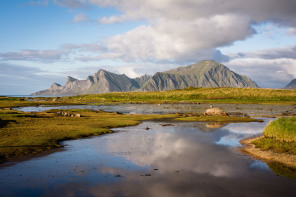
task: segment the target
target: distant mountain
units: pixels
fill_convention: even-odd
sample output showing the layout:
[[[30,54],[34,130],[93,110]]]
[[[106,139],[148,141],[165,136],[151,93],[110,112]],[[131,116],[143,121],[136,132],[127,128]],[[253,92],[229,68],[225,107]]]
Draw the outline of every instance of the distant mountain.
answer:
[[[101,69],[96,73],[92,76],[88,76],[87,80],[79,80],[69,76],[65,85],[66,86],[62,86],[56,83],[53,84],[49,89],[36,92],[31,95],[68,95],[89,94],[101,93],[114,92],[123,92],[134,91],[140,89],[148,80],[151,76],[145,75],[139,78],[132,79],[128,77],[124,74],[120,75],[106,71]]]
[[[284,88],[287,89],[296,89],[296,79],[294,79]]]
[[[255,88],[259,86],[256,83],[247,77],[238,74],[230,70],[225,66],[214,61],[210,60],[206,60],[198,63],[187,66],[180,67],[175,69],[163,72],[159,72],[152,76],[142,88],[143,91],[157,91],[178,89],[182,89],[190,86],[193,87],[246,87]]]
[[[103,70],[100,70],[92,76],[90,76],[85,80],[79,80],[72,77],[68,77],[65,86],[61,86],[60,84],[54,83],[49,89],[40,91],[32,94],[33,95],[68,95],[89,94],[113,92],[145,91],[157,91],[178,89],[182,89],[190,86],[193,87],[247,87],[254,88],[258,87],[256,83],[247,77],[238,74],[230,70],[223,65],[211,60],[207,60],[191,65],[181,67],[163,72],[157,72],[154,76],[145,75],[138,78],[132,79],[123,74],[120,75]]]

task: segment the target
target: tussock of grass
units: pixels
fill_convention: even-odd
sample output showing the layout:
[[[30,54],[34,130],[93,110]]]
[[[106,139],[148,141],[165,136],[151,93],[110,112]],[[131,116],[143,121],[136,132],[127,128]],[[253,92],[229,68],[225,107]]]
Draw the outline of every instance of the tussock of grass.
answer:
[[[264,131],[264,135],[265,137],[274,138],[279,141],[294,142],[296,142],[296,117],[292,117],[288,118],[280,118],[272,122],[266,127]]]
[[[271,150],[274,152],[281,153],[296,154],[296,144],[293,142],[291,142],[279,141],[273,138],[264,138],[266,137],[259,139],[253,142],[257,148],[259,148],[262,150],[266,151]]]
[[[289,118],[280,118],[272,122],[267,126],[266,127],[264,131],[264,138],[259,139],[253,142],[256,146],[257,147],[263,150],[271,150],[275,152],[283,153],[296,154],[296,117],[291,117]]]

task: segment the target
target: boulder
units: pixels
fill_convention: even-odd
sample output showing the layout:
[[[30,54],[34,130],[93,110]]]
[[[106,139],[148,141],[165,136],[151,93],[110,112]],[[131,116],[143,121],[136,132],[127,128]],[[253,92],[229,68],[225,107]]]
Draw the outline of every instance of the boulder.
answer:
[[[207,109],[205,113],[205,115],[208,115],[213,116],[214,115],[227,116],[227,113],[222,110],[218,108],[210,108],[212,109]]]

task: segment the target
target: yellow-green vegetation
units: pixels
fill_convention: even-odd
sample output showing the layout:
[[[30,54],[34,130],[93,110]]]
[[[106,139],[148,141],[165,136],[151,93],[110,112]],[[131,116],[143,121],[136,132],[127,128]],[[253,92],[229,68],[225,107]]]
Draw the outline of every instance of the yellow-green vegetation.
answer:
[[[70,99],[74,101],[86,102],[109,103],[139,103],[143,102],[150,103],[160,103],[191,102],[196,103],[200,102],[227,103],[268,103],[287,104],[296,103],[296,90],[272,89],[250,88],[188,88],[180,90],[163,91],[153,92],[126,92],[108,93],[102,94],[82,95],[73,97],[61,98],[64,99]]]
[[[288,118],[280,118],[272,122],[267,126],[266,127],[264,131],[264,137],[253,142],[256,146],[257,147],[263,150],[272,150],[275,152],[285,152],[291,154],[296,154],[296,117],[290,117]]]
[[[99,94],[83,95],[68,97],[69,96],[53,98],[53,97],[22,98],[0,97],[0,108],[27,106],[48,105],[62,105],[85,104],[93,103],[94,104],[103,104],[126,103],[201,103],[258,103],[281,104],[296,104],[296,90],[278,89],[245,88],[190,88],[178,90],[151,92],[118,92]]]
[[[1,110],[0,115],[0,163],[12,157],[21,156],[33,153],[38,153],[44,150],[60,146],[59,142],[63,140],[80,138],[90,136],[103,134],[111,132],[110,128],[113,128],[125,126],[135,125],[144,120],[157,119],[174,118],[179,116],[175,114],[163,115],[125,115],[114,113],[100,112],[96,112],[89,110],[72,110],[67,112],[74,114],[80,114],[81,117],[56,116],[56,110],[40,113],[27,113],[9,110],[9,111]]]
[[[66,105],[79,104],[81,103],[74,100],[69,100],[52,97],[41,97],[31,98],[13,97],[6,97],[0,96],[0,109],[10,108],[19,107],[33,106],[46,105]]]

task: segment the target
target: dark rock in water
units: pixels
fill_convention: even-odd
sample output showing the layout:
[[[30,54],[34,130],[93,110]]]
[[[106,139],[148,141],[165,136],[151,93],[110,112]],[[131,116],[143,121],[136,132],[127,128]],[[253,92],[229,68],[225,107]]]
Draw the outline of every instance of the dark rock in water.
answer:
[[[60,84],[54,83],[49,89],[36,92],[31,95],[67,95],[90,94],[113,92],[145,91],[157,91],[179,89],[190,87],[247,87],[256,88],[258,87],[256,83],[247,77],[238,74],[230,70],[225,66],[214,61],[209,60],[207,61],[202,61],[198,63],[163,72],[157,72],[154,76],[145,75],[141,77],[132,79],[121,73],[121,75],[106,71],[101,69],[92,76],[88,76],[86,80],[79,80],[69,76],[65,85],[61,86]]]

